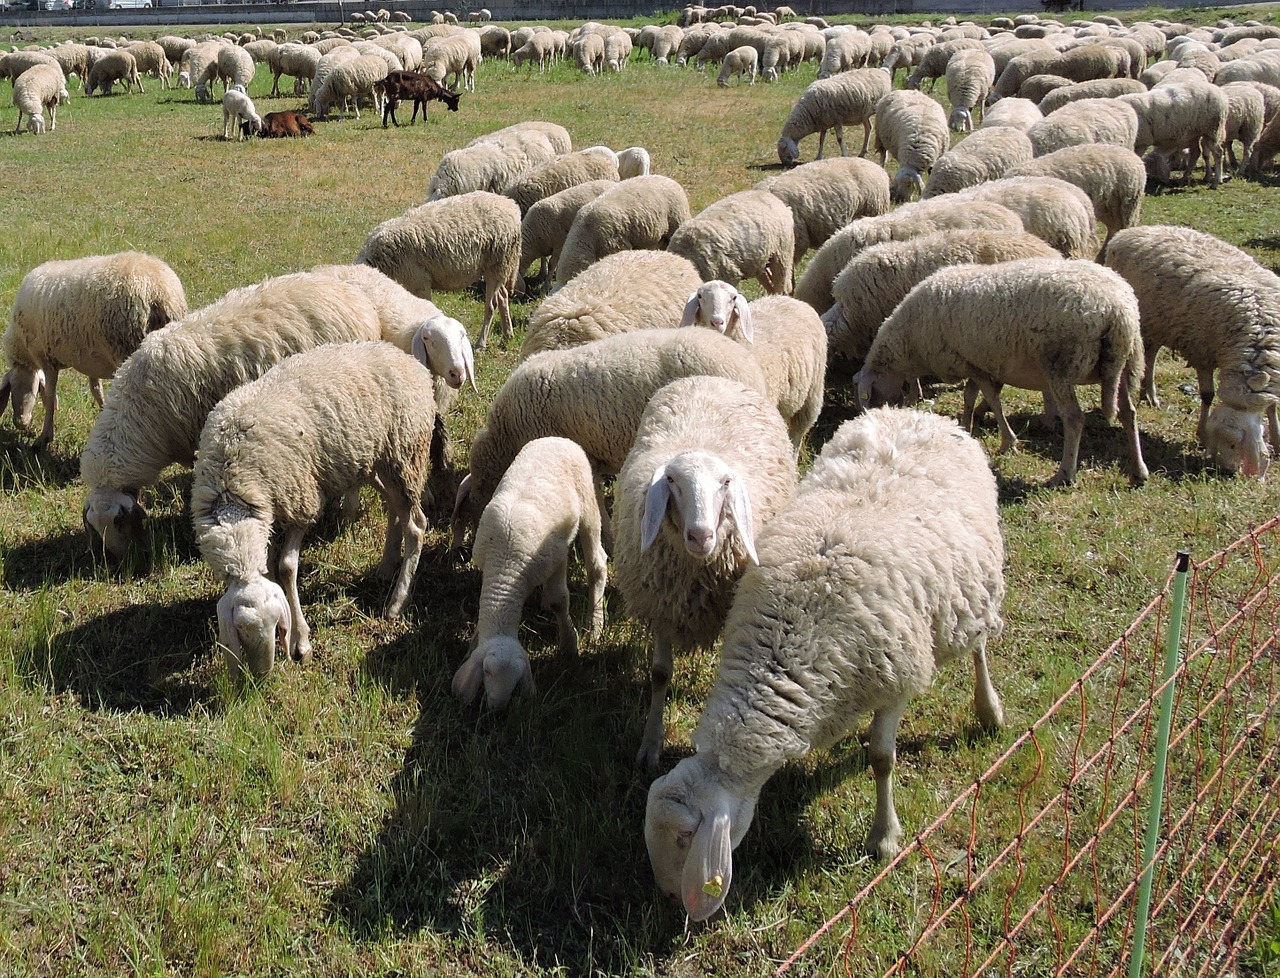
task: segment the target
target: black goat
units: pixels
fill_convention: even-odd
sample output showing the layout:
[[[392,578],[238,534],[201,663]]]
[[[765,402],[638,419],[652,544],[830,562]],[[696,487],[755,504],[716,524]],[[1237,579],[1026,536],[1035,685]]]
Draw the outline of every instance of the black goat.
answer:
[[[460,95],[447,89],[427,74],[404,70],[390,71],[387,76],[375,83],[373,90],[384,97],[383,126],[387,127],[388,119],[398,127],[399,123],[395,116],[395,110],[402,100],[412,99],[414,106],[410,124],[414,123],[420,106],[425,122],[428,100],[444,101],[450,111],[457,111]]]

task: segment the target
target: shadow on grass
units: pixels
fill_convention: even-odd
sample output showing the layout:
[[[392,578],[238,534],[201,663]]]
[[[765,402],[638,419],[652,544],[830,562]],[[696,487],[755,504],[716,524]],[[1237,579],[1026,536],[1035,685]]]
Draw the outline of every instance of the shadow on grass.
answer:
[[[0,439],[0,488],[6,493],[16,493],[29,489],[48,490],[64,487],[79,477],[79,455],[63,455],[57,448],[37,450],[31,445],[34,434],[28,438],[9,428]]]

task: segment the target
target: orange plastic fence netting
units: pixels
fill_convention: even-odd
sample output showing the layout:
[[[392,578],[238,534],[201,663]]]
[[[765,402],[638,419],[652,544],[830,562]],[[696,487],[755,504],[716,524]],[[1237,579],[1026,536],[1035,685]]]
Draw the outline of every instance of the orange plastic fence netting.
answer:
[[[1056,702],[837,914],[820,927],[774,973],[799,972],[803,956],[822,941],[842,940],[839,962],[848,976],[1119,975],[1128,974],[1155,750],[1158,703],[1170,612],[1171,578],[1161,593]],[[1236,959],[1256,948],[1259,914],[1270,912],[1280,874],[1280,692],[1277,645],[1280,592],[1280,522],[1277,517],[1191,569],[1174,702],[1168,766],[1147,936],[1147,974],[1213,976],[1235,973]],[[889,956],[861,937],[881,920],[910,936]],[[1009,806],[1018,810],[1012,834]]]

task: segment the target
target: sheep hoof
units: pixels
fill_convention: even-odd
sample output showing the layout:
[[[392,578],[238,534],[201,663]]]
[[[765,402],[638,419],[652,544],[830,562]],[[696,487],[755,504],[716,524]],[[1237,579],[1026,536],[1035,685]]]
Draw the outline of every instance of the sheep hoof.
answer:
[[[901,849],[900,841],[902,834],[902,829],[898,826],[883,831],[883,832],[873,829],[867,840],[866,849],[868,855],[885,862],[890,861],[900,853]]]
[[[660,744],[643,743],[636,756],[635,763],[637,769],[651,774],[657,771],[660,753]]]
[[[1046,488],[1053,488],[1070,485],[1075,481],[1074,474],[1068,474],[1060,469],[1054,476],[1047,481]]]

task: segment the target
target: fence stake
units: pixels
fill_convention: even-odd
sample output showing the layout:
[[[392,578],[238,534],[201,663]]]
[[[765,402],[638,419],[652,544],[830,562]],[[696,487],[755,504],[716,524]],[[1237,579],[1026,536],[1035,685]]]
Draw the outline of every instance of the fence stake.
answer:
[[[1161,818],[1168,749],[1172,720],[1174,684],[1172,680],[1177,668],[1181,644],[1184,610],[1190,554],[1186,551],[1177,551],[1169,629],[1157,731],[1157,739],[1148,823],[1145,836],[1143,861],[1144,869],[1139,889],[1132,951],[1128,978],[1141,978],[1144,962],[1146,934],[1149,915],[1155,856]]]

